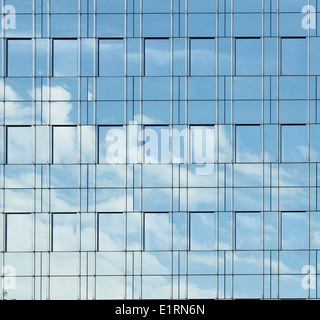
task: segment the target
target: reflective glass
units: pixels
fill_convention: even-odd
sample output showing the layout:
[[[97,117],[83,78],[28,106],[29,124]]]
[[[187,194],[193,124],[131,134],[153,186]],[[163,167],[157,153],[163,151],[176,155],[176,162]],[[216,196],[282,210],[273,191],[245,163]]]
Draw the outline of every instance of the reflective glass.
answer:
[[[53,56],[54,60],[53,61],[53,76],[78,76],[78,41],[74,39],[67,39],[63,40],[53,39],[53,50],[54,48]]]
[[[236,215],[236,249],[243,250],[260,250],[262,246],[262,218],[261,213],[241,213],[237,212]]]
[[[29,214],[10,214],[6,216],[7,229],[6,240],[6,251],[32,251],[32,216]]]
[[[200,213],[190,213],[190,250],[214,250],[216,247],[216,214],[213,212],[208,213],[204,213],[198,212]]]
[[[59,127],[53,127],[53,163],[57,164],[68,163],[77,163],[78,161],[77,127],[69,126],[71,127],[65,126]]]
[[[52,247],[53,251],[74,251],[78,250],[78,216],[75,214],[66,214],[60,213],[62,214],[53,214],[52,221],[52,232],[53,240]]]
[[[287,213],[282,213],[282,249],[308,249],[308,217],[307,213],[303,212],[295,213],[297,212],[291,212]]]
[[[152,213],[145,213],[145,250],[170,250],[171,243],[170,238],[170,229],[169,215],[165,213],[158,213],[160,214]]]
[[[191,75],[199,76],[204,75],[216,75],[216,39],[196,39],[194,38],[190,40],[190,71]]]
[[[262,68],[262,43],[261,39],[251,38],[237,38],[236,41],[236,58],[235,56],[236,62],[236,75],[257,75],[261,74]]]
[[[307,161],[307,155],[308,157],[307,148],[307,127],[304,125],[284,125],[280,127],[282,136],[281,141],[281,146],[282,150],[281,154],[283,162],[302,162]]]
[[[121,214],[115,214],[110,213],[106,214],[99,214],[99,251],[118,251],[124,249],[124,216]]]
[[[8,39],[7,42],[7,76],[32,76],[33,72],[33,58],[32,39]]]
[[[32,163],[33,159],[33,133],[31,127],[17,127],[11,126],[13,127],[7,127],[7,164],[28,164]]]
[[[145,76],[166,76],[170,75],[171,71],[171,53],[170,55],[171,50],[170,39],[145,39]]]
[[[281,46],[282,60],[281,59],[282,67],[282,75],[305,75],[308,73],[308,69],[307,58],[308,53],[307,38],[282,38],[281,41],[282,48]]]
[[[8,289],[4,299],[95,299],[277,299],[317,299],[319,288],[310,277],[319,270],[320,226],[320,166],[320,81],[318,8],[316,0],[53,0],[4,0],[0,49],[0,228],[0,260],[3,284],[15,279],[15,289]],[[6,266],[14,267],[8,280]]]
[[[261,126],[236,126],[236,162],[257,162],[261,161],[262,148],[261,131]]]
[[[124,54],[124,44],[122,39],[99,39],[99,76],[124,76],[124,61],[125,63]]]

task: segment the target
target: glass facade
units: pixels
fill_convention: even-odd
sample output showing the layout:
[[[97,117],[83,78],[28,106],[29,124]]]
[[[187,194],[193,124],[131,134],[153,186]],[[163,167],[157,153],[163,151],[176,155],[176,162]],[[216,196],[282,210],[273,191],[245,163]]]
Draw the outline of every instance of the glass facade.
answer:
[[[3,0],[0,50],[0,266],[2,270],[2,298],[25,299],[228,299],[255,298],[260,299],[318,299],[318,263],[320,252],[320,186],[320,165],[319,58],[320,42],[316,0]]]

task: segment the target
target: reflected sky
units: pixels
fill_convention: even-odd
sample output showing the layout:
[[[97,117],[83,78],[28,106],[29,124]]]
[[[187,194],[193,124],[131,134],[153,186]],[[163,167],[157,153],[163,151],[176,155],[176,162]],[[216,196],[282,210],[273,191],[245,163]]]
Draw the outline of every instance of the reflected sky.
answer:
[[[316,267],[320,243],[319,192],[320,127],[318,106],[319,42],[317,29],[306,30],[301,27],[302,8],[308,1],[281,0],[278,7],[271,1],[244,0],[222,1],[209,0],[164,1],[148,0],[138,1],[102,0],[90,1],[64,0],[37,1],[34,8],[29,0],[7,0],[16,10],[17,28],[4,30],[1,45],[0,116],[0,231],[0,260],[16,267],[16,290],[9,290],[10,297],[21,299],[80,299],[239,298],[304,298],[315,295],[315,290],[309,292],[301,287],[303,266],[310,264]]]

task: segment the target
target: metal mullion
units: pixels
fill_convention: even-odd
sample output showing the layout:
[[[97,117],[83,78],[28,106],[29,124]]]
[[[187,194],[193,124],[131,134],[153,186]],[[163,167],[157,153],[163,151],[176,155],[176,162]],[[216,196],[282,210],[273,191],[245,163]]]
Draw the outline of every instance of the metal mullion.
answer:
[[[308,28],[308,82],[308,139],[307,143],[308,149],[308,265],[311,265],[311,253],[310,249],[311,245],[311,240],[310,233],[311,229],[310,227],[311,217],[310,213],[311,207],[311,172],[310,153],[311,149],[310,138],[310,115],[311,117],[310,108],[310,97],[311,93],[310,76],[310,66],[311,68],[310,61],[311,56],[310,49],[310,28]],[[309,286],[308,291],[308,298],[310,301],[311,295],[311,286]],[[308,0],[308,4],[310,8],[310,0]]]
[[[95,240],[94,263],[94,288],[93,299],[96,299],[97,277],[96,278],[97,268],[97,261],[98,239],[98,235],[99,229],[98,231],[99,224],[98,226],[99,220],[98,222],[99,217],[97,213],[96,199],[96,195],[97,167],[98,154],[99,136],[99,128],[97,125],[96,103],[97,97],[97,78],[98,72],[97,63],[98,59],[97,54],[99,55],[98,49],[99,47],[99,43],[97,37],[97,0],[93,0],[94,11],[93,15],[94,21],[93,20],[94,26],[94,42],[95,46],[94,63],[94,86],[93,91],[94,89],[93,112],[93,121],[95,129],[95,159],[93,167],[94,169],[94,181],[93,192],[94,208],[95,234]]]
[[[33,210],[31,214],[32,216],[32,238],[33,258],[32,273],[33,277],[32,286],[33,286],[32,291],[32,300],[36,299],[35,298],[35,289],[36,285],[35,284],[36,278],[34,277],[35,273],[36,263],[36,248],[35,244],[36,234],[36,220],[35,216],[36,206],[36,193],[37,195],[36,182],[37,169],[36,160],[36,111],[36,77],[35,79],[36,73],[36,22],[35,5],[35,1],[32,1],[32,9],[33,17],[32,21],[33,25],[33,36],[32,40],[33,50],[33,58],[32,56],[33,68],[32,83],[33,87],[32,90],[34,95],[33,100],[33,131],[32,147],[33,147],[33,195],[32,208]]]
[[[188,0],[185,0],[185,121],[185,127],[188,131],[186,139],[187,139],[187,158],[188,156],[186,167],[188,173],[188,163],[190,159],[190,155],[189,153],[191,148],[190,145],[189,129],[188,122],[189,122],[188,115],[188,75],[191,70],[188,70],[189,66],[189,61],[190,57],[189,53],[190,47],[189,49],[188,30],[188,22],[189,18],[188,9]],[[186,270],[186,278],[185,299],[189,299],[189,291],[188,287],[189,283],[189,275],[188,277],[189,270],[188,263],[189,259],[190,241],[190,216],[188,202],[189,193],[188,182],[188,175],[187,173],[186,182],[186,191],[185,198],[186,204],[185,202],[187,225],[187,250],[185,258]],[[179,15],[181,9],[179,6]],[[179,32],[180,30],[180,24],[179,26]],[[180,115],[180,109],[179,111],[179,117]],[[180,124],[180,118],[179,121]]]
[[[127,68],[127,56],[128,52],[127,43],[127,22],[128,17],[127,6],[127,0],[125,0],[125,20],[124,24],[125,24],[124,47],[124,69],[125,67],[124,74],[124,95],[125,99],[124,104],[124,121],[125,125],[124,127],[126,131],[126,139],[128,139],[127,132],[128,132],[127,113]],[[125,251],[124,264],[125,270],[127,270],[128,262],[127,239],[127,233],[128,227],[127,229],[128,219],[128,148],[128,144],[126,141],[126,145],[125,176],[125,186],[124,190],[125,194],[125,206],[124,219],[125,223],[124,230],[125,234],[124,235],[124,242],[125,240],[124,247]],[[127,292],[128,280],[127,271],[126,271],[124,275],[125,276],[124,287],[124,299],[127,299]]]
[[[140,55],[143,59],[143,64],[140,59],[140,95],[139,99],[140,103],[140,110],[141,112],[143,107],[142,105],[143,91],[143,76],[145,73],[145,43],[143,36],[143,0],[135,0],[140,2],[140,15],[139,13],[140,21]],[[141,214],[141,221],[142,243],[142,249],[145,250],[145,220],[144,218],[145,216],[141,209]],[[142,251],[140,257],[140,271],[139,269],[140,277],[140,287],[139,298],[142,299],[143,293],[143,281],[142,274],[143,266]],[[140,210],[142,207],[143,202],[142,177],[142,165],[141,163],[140,178],[140,183],[139,187],[140,193]],[[143,164],[144,158],[144,147],[139,149],[141,153],[140,158]],[[141,125],[142,121],[141,120],[142,116],[140,111],[140,119],[139,118],[140,125],[140,129],[142,128]],[[134,103],[135,99],[133,102],[133,109],[134,107]],[[143,134],[145,134],[144,129],[143,130]],[[134,196],[135,194],[135,187],[134,189]],[[133,8],[133,12],[136,10]],[[133,114],[136,112],[133,110]],[[133,80],[134,83],[134,77]]]
[[[49,238],[48,266],[48,277],[47,282],[48,280],[47,291],[47,299],[50,299],[50,291],[51,279],[50,275],[51,267],[50,269],[51,252],[53,247],[52,236],[53,227],[52,214],[50,211],[51,201],[51,187],[50,189],[51,181],[51,165],[53,158],[53,134],[51,124],[51,103],[49,102],[51,99],[51,76],[53,73],[53,57],[53,43],[51,37],[51,27],[50,29],[51,21],[51,1],[47,0],[47,21],[48,39],[48,43],[47,80],[47,84],[48,90],[47,94],[48,102],[47,100],[48,106],[48,122],[47,127],[48,125],[49,139],[49,147],[48,149],[49,155],[47,168],[48,172],[47,177],[48,181],[47,188],[48,204],[49,226],[49,230],[48,234]]]
[[[171,254],[171,299],[175,298],[174,297],[174,285],[173,268],[174,270],[173,263],[174,258],[173,247],[173,236],[174,238],[173,229],[173,207],[174,209],[173,203],[174,199],[173,176],[173,171],[174,169],[172,151],[173,139],[171,138],[171,151],[169,150],[170,157],[171,177],[171,205],[169,219],[171,227],[171,234],[170,232],[171,240],[170,246]],[[173,108],[173,95],[174,89],[173,91],[174,79],[174,51],[173,31],[174,21],[174,3],[173,5],[174,0],[171,0],[171,36],[170,40],[171,44],[171,78],[170,76],[171,82],[171,95],[170,99],[171,115]],[[171,136],[172,136],[172,118],[171,116],[169,128],[171,127]],[[180,288],[178,286],[178,293]],[[180,201],[180,195],[179,198]],[[178,79],[180,82],[179,78]]]
[[[278,145],[277,151],[278,155],[277,160],[277,208],[278,226],[277,239],[278,243],[277,250],[277,299],[279,300],[280,296],[280,292],[279,288],[280,282],[280,277],[279,273],[280,269],[280,260],[279,262],[280,254],[280,243],[282,247],[282,239],[280,239],[280,234],[282,238],[282,213],[279,212],[280,206],[280,191],[279,187],[280,183],[279,175],[280,171],[281,151],[282,146],[280,140],[282,129],[280,133],[281,128],[279,121],[279,97],[280,91],[279,86],[281,66],[281,60],[280,62],[281,54],[281,42],[280,44],[281,39],[279,36],[280,29],[279,26],[280,21],[279,4],[279,0],[277,0],[277,147]]]
[[[235,54],[235,47],[234,26],[234,0],[231,0],[231,53],[232,51],[231,58],[231,101],[231,144],[232,148],[231,157],[231,184],[232,188],[231,195],[231,228],[232,232],[231,237],[231,250],[232,248],[231,255],[231,299],[234,299],[234,250],[236,249],[235,236],[236,227],[235,223],[234,200],[234,173],[235,151],[235,140],[236,128],[234,125],[234,82],[234,76],[235,72],[234,68]]]
[[[6,256],[5,254],[7,245],[6,236],[7,231],[6,224],[5,201],[5,165],[3,164],[1,165],[2,171],[2,196],[1,194],[2,202],[1,208],[2,228],[2,239],[3,243],[2,254],[2,258],[1,270],[4,270]],[[1,41],[2,45],[2,55],[1,59],[2,63],[2,72],[1,76],[2,82],[2,88],[1,88],[4,93],[3,97],[4,101],[3,102],[3,106],[5,106],[5,95],[6,93],[4,89],[5,87],[5,81],[4,76],[7,71],[5,67],[5,64],[7,60],[7,54],[6,56],[7,50],[7,43],[5,40],[5,31],[2,27],[1,33],[2,37]],[[7,148],[6,139],[6,126],[2,125],[1,129],[3,136],[2,141],[5,151],[6,155],[6,146]],[[3,119],[5,119],[5,107],[3,107]],[[2,8],[4,7],[4,0],[1,0]],[[3,155],[2,157],[2,163],[6,163]],[[0,299],[3,300],[4,298],[3,294],[1,294]],[[1,277],[2,282],[4,277]],[[3,14],[2,17],[3,19]]]
[[[79,251],[78,258],[79,259],[78,264],[78,300],[82,299],[81,298],[81,261],[82,257],[81,252],[81,221],[82,223],[81,216],[81,180],[82,176],[81,167],[81,146],[82,138],[81,131],[82,133],[81,120],[81,91],[82,93],[81,86],[81,57],[82,59],[81,50],[81,40],[82,42],[81,35],[81,0],[78,0],[78,32],[77,47],[78,69],[78,95],[77,99],[78,105],[78,123],[77,132],[78,137],[77,141],[78,149],[78,173],[79,171],[78,178],[78,207],[77,220],[78,224],[77,228],[78,232],[78,239],[77,239]]]
[[[219,242],[219,231],[220,205],[219,201],[220,197],[219,192],[220,191],[219,184],[219,130],[220,126],[218,125],[219,121],[219,1],[217,1],[216,8],[216,58],[216,117],[215,134],[214,136],[216,140],[215,142],[214,159],[214,164],[216,172],[216,251],[217,249],[216,256],[216,268],[217,272],[216,279],[216,299],[220,298],[219,297],[219,247],[220,249]]]
[[[265,227],[264,223],[265,217],[265,160],[264,153],[265,155],[264,144],[264,130],[265,126],[264,107],[265,92],[264,87],[264,58],[265,60],[264,51],[264,22],[265,18],[264,7],[264,0],[262,0],[262,35],[261,40],[262,38],[262,99],[261,103],[262,113],[262,165],[262,299],[266,298],[265,297],[265,256],[264,252],[265,248],[265,240],[264,233]]]

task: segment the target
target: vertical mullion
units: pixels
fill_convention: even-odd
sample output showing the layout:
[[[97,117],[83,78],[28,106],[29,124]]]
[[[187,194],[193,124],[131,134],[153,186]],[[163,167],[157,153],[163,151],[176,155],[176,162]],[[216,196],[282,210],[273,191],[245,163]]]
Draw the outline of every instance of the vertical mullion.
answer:
[[[310,141],[310,118],[311,114],[310,109],[310,99],[311,94],[310,75],[311,72],[310,67],[311,67],[310,62],[310,55],[311,57],[310,48],[310,28],[308,28],[308,82],[308,127],[307,125],[308,133],[308,166],[308,265],[311,265],[311,253],[310,249],[311,245],[310,228],[311,213],[310,215],[311,207],[311,165],[310,152],[311,148]],[[311,295],[311,286],[309,286],[308,293],[308,298],[310,301]],[[309,9],[310,7],[310,0],[308,0]]]
[[[261,105],[262,111],[262,124],[261,128],[262,132],[262,154],[261,158],[262,164],[262,236],[261,234],[262,240],[262,299],[264,299],[265,293],[265,271],[264,273],[265,267],[265,242],[264,231],[265,227],[264,223],[265,217],[265,169],[264,144],[265,146],[264,139],[265,120],[264,115],[264,99],[265,99],[264,80],[264,26],[265,15],[264,10],[264,0],[262,0],[262,36],[261,38],[262,44],[262,97]]]
[[[231,184],[232,188],[231,195],[231,213],[232,211],[231,220],[231,228],[232,232],[231,239],[232,246],[231,257],[231,299],[234,299],[234,250],[236,249],[235,236],[236,226],[235,222],[234,201],[234,192],[235,194],[234,185],[234,173],[235,151],[235,142],[236,128],[234,124],[234,76],[235,72],[234,67],[235,58],[236,54],[235,49],[236,40],[234,36],[234,0],[231,0],[231,50],[232,54],[231,55],[231,88],[231,147],[232,145],[231,152]]]
[[[279,299],[280,292],[279,288],[280,282],[280,277],[279,273],[280,269],[280,246],[282,246],[282,214],[280,211],[280,188],[279,190],[280,180],[279,176],[280,170],[280,161],[282,161],[281,157],[282,153],[282,143],[281,145],[282,128],[279,122],[279,95],[280,91],[279,86],[281,67],[281,47],[282,41],[279,35],[280,28],[279,25],[280,20],[279,11],[279,0],[277,0],[277,147],[278,145],[277,151],[278,155],[277,160],[277,207],[278,225],[277,242],[278,240],[277,251],[277,299]]]

